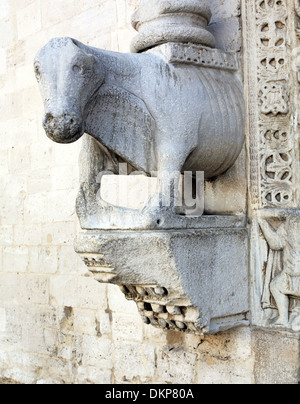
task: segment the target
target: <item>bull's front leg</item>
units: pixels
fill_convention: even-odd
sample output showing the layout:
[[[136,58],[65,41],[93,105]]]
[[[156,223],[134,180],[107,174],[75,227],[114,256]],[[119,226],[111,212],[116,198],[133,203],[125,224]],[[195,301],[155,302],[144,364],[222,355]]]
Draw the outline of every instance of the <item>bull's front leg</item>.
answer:
[[[82,228],[90,228],[96,216],[98,216],[100,211],[105,208],[104,204],[107,204],[100,199],[101,189],[101,174],[107,172],[111,172],[115,173],[118,168],[118,163],[110,153],[95,139],[89,135],[85,135],[83,139],[83,143],[80,155],[79,163],[80,173],[80,188],[76,204],[76,209]]]
[[[119,229],[141,229],[154,228],[160,223],[158,218],[162,216],[157,213],[158,206],[155,210],[144,211],[140,211],[118,207],[108,203],[101,198],[101,179],[104,173],[108,173],[119,174],[119,161],[94,138],[87,135],[85,135],[80,156],[80,188],[77,200],[77,204],[76,208],[82,229],[89,230],[102,229],[106,230]],[[163,185],[163,179],[158,182]],[[158,192],[159,196],[162,193]]]

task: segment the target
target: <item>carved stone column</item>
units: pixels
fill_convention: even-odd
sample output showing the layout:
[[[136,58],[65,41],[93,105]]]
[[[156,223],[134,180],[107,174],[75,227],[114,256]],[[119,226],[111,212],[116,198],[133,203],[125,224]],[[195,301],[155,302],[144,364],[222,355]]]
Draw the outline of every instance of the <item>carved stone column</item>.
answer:
[[[132,25],[139,33],[132,42],[131,47],[133,52],[141,52],[164,43],[191,43],[211,47],[215,47],[215,37],[206,29],[211,17],[211,13],[209,8],[200,1],[196,0],[191,0],[187,1],[183,0],[176,1],[156,0],[142,0],[139,8],[132,18]]]

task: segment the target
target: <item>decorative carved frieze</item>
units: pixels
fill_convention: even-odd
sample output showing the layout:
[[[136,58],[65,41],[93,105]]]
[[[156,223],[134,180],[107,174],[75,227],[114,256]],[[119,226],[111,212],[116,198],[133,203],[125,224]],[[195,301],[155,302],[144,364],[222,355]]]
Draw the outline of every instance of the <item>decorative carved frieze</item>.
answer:
[[[260,175],[261,187],[261,207],[292,207],[294,202],[294,186],[292,173],[293,157],[293,135],[290,123],[290,113],[289,74],[287,61],[289,57],[288,51],[287,4],[286,0],[276,1],[256,0],[257,39],[259,62],[259,68],[257,74],[258,85],[261,108],[259,116],[259,124],[261,129],[260,148],[261,171]]]
[[[300,125],[300,107],[299,109],[300,101],[300,1],[298,0],[294,0],[295,2],[295,19],[296,41],[296,46],[293,52],[293,62],[292,67],[295,72],[296,70],[297,76],[297,80],[299,85],[298,88],[298,92],[297,96],[298,100],[297,104],[298,125]]]
[[[184,64],[215,68],[216,69],[234,71],[238,71],[239,67],[236,53],[232,52],[225,52],[218,49],[212,49],[201,45],[178,43],[167,43],[156,48],[160,53],[164,55],[169,63],[176,64]]]
[[[290,23],[288,19],[289,11],[287,0],[278,1],[272,0],[254,0],[255,7],[247,6],[248,12],[255,15],[248,16],[249,20],[254,19],[255,25],[255,50],[257,58],[254,57],[250,64],[249,75],[253,77],[247,80],[254,82],[255,86],[249,93],[250,101],[250,108],[257,110],[248,112],[256,118],[252,128],[250,125],[250,137],[249,142],[251,163],[251,187],[252,205],[253,209],[266,208],[292,208],[296,206],[296,179],[293,173],[295,169],[295,153],[296,145],[294,121],[294,110],[293,106],[294,98],[294,84],[291,69],[292,60]]]
[[[262,206],[275,206],[279,205],[284,208],[289,206],[294,196],[292,187],[293,175],[293,143],[287,132],[282,127],[279,121],[279,125],[273,125],[271,130],[268,126],[262,126],[260,134],[261,146],[261,176],[262,202]]]
[[[266,115],[271,114],[275,116],[281,114],[285,115],[289,113],[288,100],[288,96],[286,87],[286,83],[276,82],[267,82],[261,86],[260,96],[261,102],[261,112]]]

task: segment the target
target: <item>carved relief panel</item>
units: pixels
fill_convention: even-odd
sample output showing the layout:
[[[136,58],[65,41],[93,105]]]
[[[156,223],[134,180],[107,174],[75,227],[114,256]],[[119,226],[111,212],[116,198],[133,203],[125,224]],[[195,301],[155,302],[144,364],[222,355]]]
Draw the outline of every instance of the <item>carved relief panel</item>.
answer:
[[[262,308],[265,312],[264,317],[267,325],[292,329],[295,333],[300,331],[300,243],[299,235],[300,231],[300,220],[299,211],[287,211],[277,212],[268,212],[265,218],[259,219],[259,225],[263,235],[267,242],[269,250],[268,259],[265,271],[263,290],[261,301]],[[278,217],[274,217],[277,213]]]

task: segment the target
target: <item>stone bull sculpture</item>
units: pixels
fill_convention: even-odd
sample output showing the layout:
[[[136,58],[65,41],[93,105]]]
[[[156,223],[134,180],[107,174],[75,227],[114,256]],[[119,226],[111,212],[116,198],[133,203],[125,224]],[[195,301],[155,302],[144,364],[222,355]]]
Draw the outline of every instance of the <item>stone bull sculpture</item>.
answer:
[[[190,63],[171,63],[163,52],[154,50],[140,54],[124,54],[96,49],[69,38],[57,38],[50,41],[38,54],[35,61],[35,71],[40,87],[45,106],[44,128],[49,138],[60,143],[70,143],[79,139],[84,133],[88,134],[85,149],[94,159],[89,168],[85,168],[77,208],[83,229],[132,227],[124,224],[124,210],[117,216],[115,208],[96,198],[99,187],[95,180],[99,171],[114,167],[115,172],[117,162],[127,162],[136,170],[140,170],[149,175],[153,172],[158,172],[159,188],[156,195],[141,212],[126,211],[133,227],[147,228],[162,225],[168,215],[182,223],[183,218],[176,214],[174,205],[166,209],[161,204],[162,197],[170,186],[170,179],[166,173],[179,173],[174,183],[184,171],[203,171],[207,179],[221,175],[234,164],[244,144],[244,129],[245,111],[242,86],[234,71],[221,66],[216,69],[216,63],[200,67],[193,59]]]

